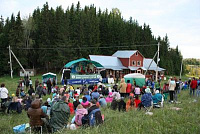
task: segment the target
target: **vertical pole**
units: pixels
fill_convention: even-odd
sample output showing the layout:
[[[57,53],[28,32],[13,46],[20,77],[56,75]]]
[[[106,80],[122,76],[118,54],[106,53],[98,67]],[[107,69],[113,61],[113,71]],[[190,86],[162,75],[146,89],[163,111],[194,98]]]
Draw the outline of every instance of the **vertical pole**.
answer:
[[[180,75],[180,80],[182,76],[182,68],[183,64],[183,60],[182,58],[181,66]]]
[[[159,58],[159,50],[160,42],[158,42],[158,49],[157,62],[156,75],[156,83],[158,79],[158,64],[160,59]]]
[[[11,53],[10,44],[9,47],[9,54],[10,62],[9,60],[11,73],[11,78],[13,78],[13,74],[12,65],[11,57]]]

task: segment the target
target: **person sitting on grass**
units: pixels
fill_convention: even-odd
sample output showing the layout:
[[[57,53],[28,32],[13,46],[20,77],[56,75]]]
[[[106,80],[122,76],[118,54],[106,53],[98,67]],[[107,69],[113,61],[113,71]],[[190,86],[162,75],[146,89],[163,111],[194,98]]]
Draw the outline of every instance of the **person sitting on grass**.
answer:
[[[80,103],[79,98],[79,97],[78,95],[75,99],[74,103],[73,101],[74,109],[75,111],[77,107]]]
[[[31,86],[29,90],[28,91],[29,96],[32,96],[33,92],[34,94],[35,92],[32,86]]]
[[[105,108],[107,105],[107,103],[104,97],[102,96],[104,95],[100,95],[99,103],[101,107]]]
[[[20,88],[19,84],[16,90],[16,96],[19,97],[21,88]]]
[[[26,96],[23,100],[22,103],[23,101],[25,111],[27,111],[31,106],[32,101],[30,96]]]
[[[91,100],[91,96],[89,95],[89,91],[88,91],[84,93],[84,97],[86,97],[89,102]]]
[[[118,107],[119,113],[122,109],[123,112],[126,111],[126,104],[124,100],[124,96],[123,98],[122,96],[118,103]]]
[[[118,102],[121,98],[121,96],[117,89],[116,88],[112,94],[112,97],[116,99]]]
[[[138,106],[141,102],[141,100],[140,100],[138,95],[135,96],[134,104],[135,102],[135,107],[138,108]]]
[[[113,100],[112,92],[109,92],[109,94],[106,98],[106,102],[109,103],[111,103]]]
[[[20,95],[23,99],[26,95],[23,89],[22,89],[20,93]]]
[[[156,94],[152,96],[153,102],[154,105],[158,105],[160,101],[161,103],[162,101],[162,96],[163,98],[162,94],[159,93],[159,90],[156,90],[155,93]]]
[[[92,99],[97,99],[97,101],[100,95],[97,91],[98,90],[94,90],[94,93],[93,91],[91,95]]]
[[[35,128],[41,126],[43,126],[44,127],[46,122],[48,122],[44,120],[47,119],[48,121],[48,116],[42,111],[41,106],[41,101],[38,99],[34,100],[31,104],[31,107],[29,108],[27,114],[30,119],[30,127],[34,128],[35,126]]]
[[[59,100],[56,102],[55,103],[51,108],[50,115],[50,125],[52,128],[53,132],[55,132],[61,129],[62,129],[67,126],[70,114],[70,109],[67,103],[67,99],[65,95],[61,100]]]
[[[152,96],[150,88],[147,87],[145,90],[145,94],[142,95],[141,102],[138,106],[139,111],[142,107],[148,107],[152,106]]]
[[[114,98],[111,103],[111,108],[112,110],[116,110],[118,106],[118,103],[116,99]]]
[[[92,100],[91,101],[91,106],[88,110],[89,124],[89,126],[93,126],[102,124],[103,122],[103,120],[100,109],[96,106],[97,101],[94,99]]]
[[[134,109],[135,105],[134,102],[134,98],[131,96],[130,96],[126,104],[126,110],[127,112]]]
[[[129,96],[135,97],[134,96],[134,90],[132,90]]]
[[[88,108],[90,105],[89,100],[88,102],[86,97],[83,97],[81,104],[84,108]]]
[[[65,102],[68,104],[68,105],[70,109],[70,114],[74,114],[74,108],[73,103],[71,103],[69,99]]]
[[[80,95],[76,92],[78,91],[74,91],[74,98],[76,98],[78,96]]]
[[[82,126],[82,118],[83,116],[88,114],[87,108],[86,110],[80,103],[77,107],[77,110],[75,114],[75,123],[77,127]]]

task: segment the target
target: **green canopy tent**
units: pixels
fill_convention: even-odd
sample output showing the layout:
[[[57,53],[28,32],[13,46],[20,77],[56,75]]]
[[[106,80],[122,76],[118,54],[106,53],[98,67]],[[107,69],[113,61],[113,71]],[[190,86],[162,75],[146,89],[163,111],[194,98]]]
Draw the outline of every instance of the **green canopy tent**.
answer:
[[[135,84],[141,87],[144,85],[145,85],[145,75],[138,73],[130,73],[132,74],[128,74],[124,76],[125,81],[127,82],[129,79],[131,84],[132,83],[133,85],[133,81],[134,81],[137,83]]]
[[[95,67],[102,68],[104,67],[99,63],[95,61],[89,60],[84,58],[80,58],[82,59],[79,59],[69,62],[63,67],[68,68],[70,68],[73,64],[77,64],[75,63],[86,61],[84,62],[92,63]]]
[[[57,83],[57,78],[56,74],[49,72],[50,73],[43,74],[42,77],[42,82],[45,83],[46,83],[49,78],[51,79],[52,82],[54,77],[56,81],[56,85]]]

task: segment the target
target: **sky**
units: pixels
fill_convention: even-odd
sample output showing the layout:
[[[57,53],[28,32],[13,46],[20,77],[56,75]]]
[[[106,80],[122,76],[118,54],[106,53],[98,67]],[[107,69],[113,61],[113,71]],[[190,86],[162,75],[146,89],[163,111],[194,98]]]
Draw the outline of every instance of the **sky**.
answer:
[[[136,20],[137,20],[140,25],[146,24],[150,25],[153,35],[157,37],[159,36],[163,37],[167,34],[170,43],[170,47],[175,48],[177,44],[184,58],[200,58],[200,0],[79,0],[82,8],[86,5],[94,4],[98,8],[100,7],[103,11],[107,8],[110,12],[113,8],[117,8],[121,11],[123,18],[127,20],[131,17]],[[72,3],[77,4],[78,0],[0,0],[0,14],[5,18],[10,17],[13,12],[16,16],[19,10],[22,18],[26,18],[30,14],[32,14],[33,10],[37,8],[37,7],[42,8],[43,4],[47,1],[50,7],[56,8],[56,7],[62,5],[63,9],[67,9],[67,7],[70,7]]]

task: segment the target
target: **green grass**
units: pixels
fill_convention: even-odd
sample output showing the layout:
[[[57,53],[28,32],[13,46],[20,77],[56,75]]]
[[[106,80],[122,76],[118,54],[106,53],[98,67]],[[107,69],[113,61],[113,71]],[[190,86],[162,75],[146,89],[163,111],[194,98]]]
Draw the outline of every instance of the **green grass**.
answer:
[[[107,134],[133,134],[131,133],[146,134],[148,133],[153,134],[200,134],[200,103],[198,98],[196,103],[192,102],[195,98],[190,98],[188,90],[181,92],[178,97],[178,101],[182,102],[179,104],[170,104],[165,101],[164,108],[158,109],[152,109],[153,114],[152,116],[148,115],[145,115],[145,111],[142,110],[140,111],[120,112],[111,110],[107,108],[106,109],[102,109],[102,113],[105,117],[105,121],[103,125],[97,127],[84,129],[79,129],[74,131],[66,129],[61,133],[69,133],[73,134],[77,133],[96,134],[100,133]],[[0,113],[0,134],[9,134],[13,133],[12,128],[17,125],[30,122],[25,111],[21,114],[6,114]],[[5,83],[10,93],[14,93],[16,89],[19,77],[15,77],[14,79],[10,79],[8,75],[8,77],[4,77],[0,78],[0,83]],[[178,107],[182,109],[178,111],[169,109],[172,107]],[[33,85],[36,78],[40,78],[41,82],[41,76],[35,76],[37,77],[32,77]]]

